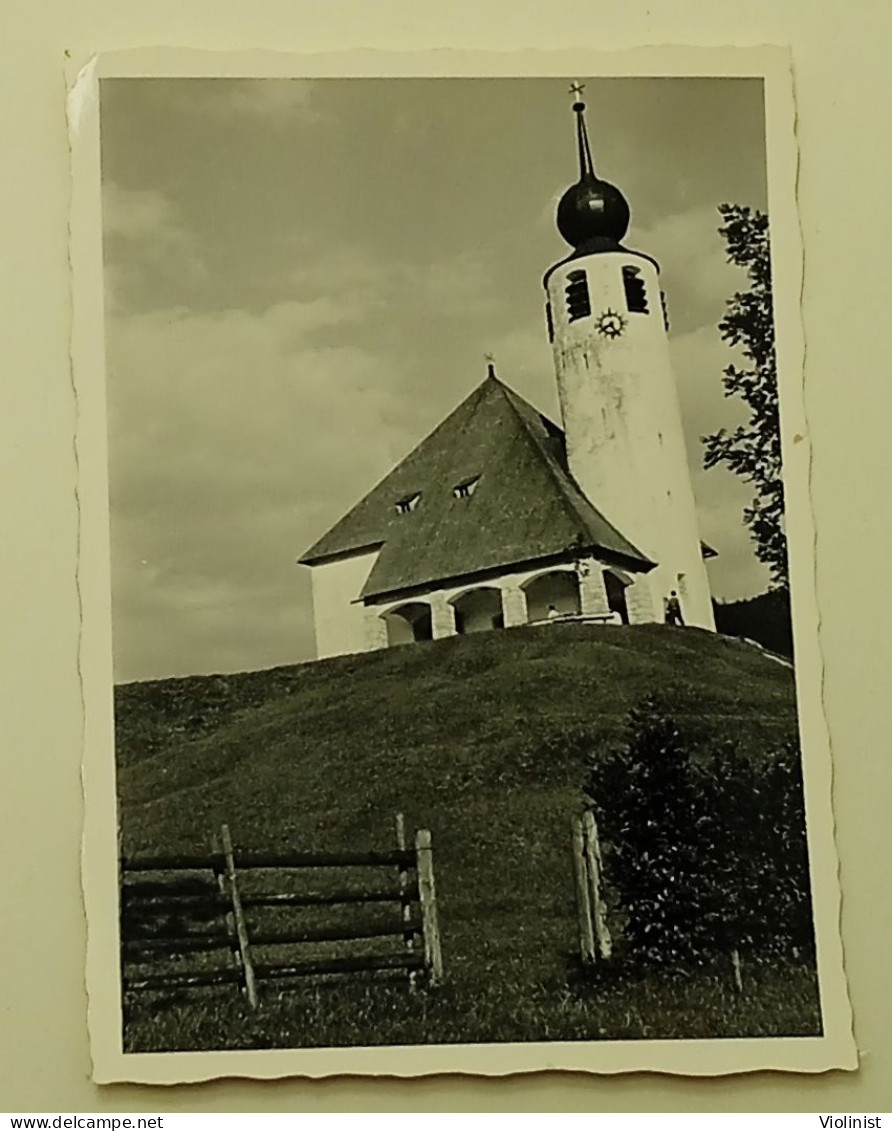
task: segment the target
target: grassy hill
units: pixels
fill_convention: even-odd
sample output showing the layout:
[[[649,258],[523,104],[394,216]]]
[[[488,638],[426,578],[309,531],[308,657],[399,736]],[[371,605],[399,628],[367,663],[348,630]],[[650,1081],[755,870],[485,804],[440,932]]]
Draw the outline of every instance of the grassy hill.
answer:
[[[683,1035],[725,1035],[729,1022],[685,998],[674,1012],[629,1009],[629,993],[613,1024],[606,999],[597,1015],[566,998],[576,945],[568,818],[581,807],[581,789],[590,760],[622,738],[628,709],[647,693],[660,688],[689,732],[707,745],[734,738],[744,757],[753,757],[796,732],[793,673],[750,646],[693,629],[552,625],[461,637],[256,673],[188,678],[121,686],[116,693],[118,780],[125,851],[203,849],[222,822],[229,822],[237,848],[295,850],[392,847],[395,813],[403,811],[408,828],[429,827],[433,834],[448,987],[441,991],[441,1018],[432,1036],[417,1018],[418,1003],[388,1011],[378,999],[367,999],[376,1023],[370,1041],[553,1039],[603,1035],[674,1035],[683,1013],[696,1030]],[[218,1005],[200,1017],[179,1004],[178,1040],[188,1046],[289,1044],[297,1022],[273,1011],[222,1023]],[[352,1027],[363,1014],[356,997],[377,989],[334,990],[321,1013],[328,1021],[309,1039],[310,1018],[303,1015],[300,1044],[359,1040]],[[756,1012],[731,1028],[762,1036],[771,1026],[813,1032],[815,1007],[810,982],[792,1011]],[[154,1047],[149,1015],[134,1020],[134,1047]],[[563,994],[559,1018],[533,1004],[540,999],[551,1004]],[[329,1023],[342,999],[351,1024]],[[515,986],[509,1001],[499,988]]]

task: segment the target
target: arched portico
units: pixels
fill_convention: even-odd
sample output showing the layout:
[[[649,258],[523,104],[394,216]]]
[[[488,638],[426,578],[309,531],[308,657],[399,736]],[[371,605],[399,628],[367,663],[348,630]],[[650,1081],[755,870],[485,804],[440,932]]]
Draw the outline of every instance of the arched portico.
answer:
[[[525,595],[528,613],[528,622],[533,622],[550,619],[556,616],[580,615],[581,609],[579,580],[575,570],[552,570],[539,574],[525,582],[521,587]]]
[[[384,612],[381,617],[387,627],[387,643],[390,646],[433,639],[431,607],[425,602],[411,602]]]
[[[454,611],[456,631],[459,634],[469,634],[504,627],[505,623],[501,590],[496,587],[484,586],[467,590],[449,600]]]

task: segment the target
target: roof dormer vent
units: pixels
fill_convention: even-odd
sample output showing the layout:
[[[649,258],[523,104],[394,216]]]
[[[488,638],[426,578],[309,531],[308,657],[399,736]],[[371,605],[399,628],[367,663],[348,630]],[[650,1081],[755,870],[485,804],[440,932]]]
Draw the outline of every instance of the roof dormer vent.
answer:
[[[468,499],[473,495],[479,482],[479,476],[474,476],[456,485],[453,489],[453,494],[456,499]]]
[[[415,510],[421,497],[421,492],[416,492],[397,501],[395,505],[396,511],[400,514],[408,514]]]

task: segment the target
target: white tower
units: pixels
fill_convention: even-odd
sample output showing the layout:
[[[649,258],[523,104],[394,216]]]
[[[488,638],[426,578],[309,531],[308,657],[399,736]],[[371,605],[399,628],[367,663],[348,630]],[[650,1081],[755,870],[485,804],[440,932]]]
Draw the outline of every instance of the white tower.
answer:
[[[557,227],[574,251],[546,273],[547,308],[570,470],[592,504],[657,566],[649,575],[656,615],[673,590],[677,592],[686,624],[715,629],[710,589],[703,558],[676,388],[671,368],[658,264],[649,256],[621,247],[630,219],[629,207],[620,190],[595,176],[584,117],[585,104],[574,102],[581,178],[563,194],[557,209]]]

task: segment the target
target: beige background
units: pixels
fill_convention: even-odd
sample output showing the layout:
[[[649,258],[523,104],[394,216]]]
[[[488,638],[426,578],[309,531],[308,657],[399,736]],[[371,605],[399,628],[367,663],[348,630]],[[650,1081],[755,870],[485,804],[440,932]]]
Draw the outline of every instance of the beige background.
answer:
[[[81,0],[76,8],[55,0],[21,1],[0,11],[4,175],[0,180],[0,317],[4,344],[0,444],[8,523],[0,567],[6,813],[0,827],[4,865],[1,1108],[30,1111],[162,1110],[450,1110],[868,1110],[890,1107],[887,951],[889,932],[887,801],[892,773],[886,749],[885,674],[890,668],[889,611],[881,604],[888,468],[885,333],[890,288],[882,270],[889,245],[886,56],[892,12],[885,0],[860,0],[824,12],[804,1],[702,4],[561,3],[548,12],[530,4],[351,2],[332,6],[268,0],[222,8],[213,0],[138,5],[129,0]],[[76,519],[73,446],[74,402],[68,373],[67,168],[63,54],[161,43],[227,49],[249,46],[299,50],[444,47],[495,49],[628,46],[644,43],[793,43],[800,117],[801,209],[806,248],[805,325],[808,345],[806,402],[811,428],[827,707],[836,760],[835,794],[844,897],[843,926],[862,1070],[818,1078],[765,1076],[705,1082],[648,1077],[603,1079],[545,1076],[487,1081],[221,1083],[159,1091],[129,1087],[98,1089],[89,1083],[83,983],[84,925],[79,886],[80,786],[80,707],[77,662]]]

